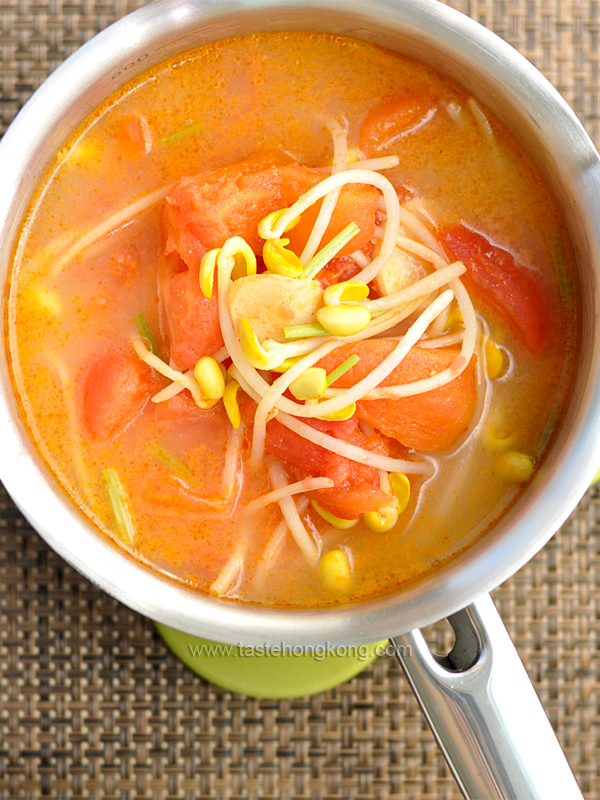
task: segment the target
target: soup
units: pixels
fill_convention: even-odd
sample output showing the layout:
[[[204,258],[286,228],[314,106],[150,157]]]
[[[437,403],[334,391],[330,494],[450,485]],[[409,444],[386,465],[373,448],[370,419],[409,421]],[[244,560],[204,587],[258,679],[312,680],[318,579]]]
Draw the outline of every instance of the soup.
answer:
[[[228,40],[180,56],[137,78],[98,109],[65,145],[48,171],[23,225],[9,290],[9,343],[14,382],[32,438],[65,492],[103,534],[154,570],[216,596],[280,607],[338,604],[387,592],[436,568],[480,538],[513,503],[539,465],[568,394],[576,344],[576,307],[569,247],[559,215],[539,174],[498,121],[463,91],[423,66],[358,41],[323,35],[279,33]]]

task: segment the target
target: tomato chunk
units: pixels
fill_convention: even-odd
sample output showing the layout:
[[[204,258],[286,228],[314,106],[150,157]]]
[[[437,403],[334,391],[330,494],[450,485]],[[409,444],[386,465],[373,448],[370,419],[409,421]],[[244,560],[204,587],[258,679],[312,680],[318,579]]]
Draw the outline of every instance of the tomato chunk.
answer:
[[[113,350],[96,357],[88,369],[83,386],[82,399],[82,413],[84,426],[91,438],[100,442],[105,442],[113,438],[126,427],[141,411],[149,398],[157,389],[157,382],[148,366],[134,355],[122,350]]]
[[[319,490],[309,493],[321,506],[335,515],[345,519],[357,519],[363,514],[390,503],[390,496],[380,489],[378,470],[349,460],[303,438],[275,420],[271,420],[266,427],[266,451],[290,465],[299,479],[309,476],[330,478],[335,483],[332,488]],[[342,422],[314,420],[305,420],[310,426],[336,438],[377,453],[389,455],[389,448],[385,438],[377,434],[367,438],[361,431],[356,416]],[[251,426],[255,405],[249,401],[244,404],[242,411],[246,426]]]
[[[188,266],[198,266],[203,253],[210,249],[222,246],[225,240],[232,236],[242,236],[258,255],[262,250],[263,242],[257,234],[257,225],[262,218],[273,211],[292,205],[297,199],[324,178],[322,173],[295,163],[280,154],[265,154],[212,172],[204,172],[190,178],[183,178],[167,195],[168,208],[165,221],[167,237],[166,252],[177,252]],[[347,254],[368,244],[373,235],[379,192],[372,186],[350,185],[343,189],[322,242],[323,246],[353,220],[359,225],[360,231],[339,254]],[[302,250],[312,229],[320,204],[304,212],[298,226],[288,233],[292,247],[297,253]]]
[[[316,502],[327,511],[340,518],[346,520],[359,519],[362,514],[369,513],[389,504],[392,498],[381,490],[378,480],[355,482],[343,487],[319,490],[311,493]]]
[[[417,129],[427,122],[434,115],[436,108],[435,98],[429,93],[424,91],[418,92],[412,89],[407,89],[401,94],[386,100],[369,111],[361,126],[359,134],[359,145],[362,151],[368,155],[380,152],[394,146],[401,138]]]
[[[539,355],[544,348],[550,328],[550,314],[549,303],[543,277],[536,271],[517,263],[509,252],[493,245],[484,237],[460,224],[441,232],[440,239],[452,257],[462,261],[468,269],[462,279],[468,288],[477,293],[511,328],[518,339],[533,357]]]
[[[152,148],[152,134],[151,129],[145,116],[138,114],[133,114],[120,119],[117,131],[117,138],[121,147],[126,155],[130,157],[142,156],[149,153]]]
[[[258,236],[257,225],[262,218],[273,211],[292,205],[299,197],[323,179],[322,173],[294,163],[280,153],[269,153],[220,169],[202,173],[192,178],[184,178],[169,192],[164,216],[167,262],[160,284],[163,326],[173,360],[180,369],[191,369],[203,355],[213,355],[223,344],[218,318],[216,292],[211,299],[205,298],[200,289],[198,277],[202,256],[210,249],[222,246],[225,240],[232,236],[242,236],[258,254],[262,252],[263,240]],[[349,185],[341,191],[335,210],[321,242],[322,247],[353,220],[361,228],[354,238],[340,251],[340,257],[369,245],[374,232],[379,193],[373,186]],[[288,233],[291,248],[301,253],[311,232],[318,210],[318,205],[304,213],[298,226]]]
[[[351,280],[361,269],[353,259],[348,256],[343,256],[332,259],[325,268],[320,271],[316,277],[323,289],[334,283]]]
[[[444,386],[424,394],[399,399],[362,400],[357,403],[357,416],[378,430],[409,448],[427,451],[445,450],[453,446],[467,429],[476,405],[477,399],[474,360],[460,376]],[[330,372],[354,354],[359,356],[360,361],[334,383],[335,388],[349,388],[364,378],[393,351],[398,343],[392,340],[376,339],[345,345],[335,350],[319,362],[320,366]],[[425,378],[450,366],[459,353],[458,348],[429,349],[414,347],[400,364],[380,385],[385,386],[416,381]]]
[[[202,356],[214,354],[224,345],[219,322],[216,287],[210,298],[206,298],[200,289],[199,280],[199,267],[195,266],[180,272],[172,271],[163,277],[161,285],[163,325],[165,330],[165,338],[169,347],[172,360],[180,370],[192,369]]]
[[[182,178],[168,194],[166,200],[169,207],[166,218],[166,253],[176,251],[188,266],[199,266],[199,259],[207,250],[222,246],[226,239],[233,236],[242,236],[255,251],[259,252],[262,246],[256,230],[258,223],[262,217],[282,207],[277,168],[291,160],[280,153],[267,153],[220,169],[202,172],[195,176]],[[194,239],[198,245],[192,247]]]
[[[338,251],[337,257],[346,256],[369,245],[374,234],[375,229],[377,208],[380,196],[379,192],[374,186],[359,184],[348,184],[342,188],[328,226],[322,238],[318,249],[322,248],[351,222],[355,222],[360,230],[345,246]],[[282,194],[286,206],[291,205],[298,197],[323,180],[323,174],[299,165],[293,165],[279,170],[282,181]],[[290,248],[300,256],[313,229],[322,201],[318,201],[303,213],[298,225],[285,234],[290,241]]]

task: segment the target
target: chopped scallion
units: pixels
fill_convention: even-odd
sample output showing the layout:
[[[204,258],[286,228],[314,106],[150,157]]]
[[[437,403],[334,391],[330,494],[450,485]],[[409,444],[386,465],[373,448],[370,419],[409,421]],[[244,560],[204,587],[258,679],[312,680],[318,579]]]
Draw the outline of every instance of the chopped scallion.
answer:
[[[143,313],[139,313],[134,316],[134,321],[139,333],[146,343],[152,354],[162,359],[160,351],[150,328],[144,314]]]
[[[560,414],[560,410],[558,407],[554,407],[551,412],[549,417],[538,441],[535,451],[536,458],[540,458],[541,454],[544,452],[557,424]]]
[[[568,267],[568,261],[562,243],[562,238],[556,230],[551,237],[550,242],[551,252],[555,267],[560,293],[568,309],[572,309],[575,297],[574,290],[570,275],[570,270]]]
[[[354,354],[341,364],[328,375],[326,381],[328,387],[330,386],[355,365],[360,359],[359,355]]]
[[[129,544],[133,543],[135,531],[128,503],[127,496],[124,490],[117,472],[114,468],[107,468],[102,471],[102,477],[107,488],[115,519],[117,530],[121,538],[125,543]]]
[[[351,222],[314,256],[306,265],[299,278],[306,279],[313,279],[330,260],[335,257],[340,250],[361,230],[355,222]]]
[[[179,476],[189,480],[194,478],[193,472],[181,461],[177,458],[166,448],[159,441],[152,441],[147,446],[154,459],[169,471]]]
[[[298,339],[319,336],[327,335],[327,333],[323,327],[317,323],[309,324],[284,327],[284,335],[286,339]]]
[[[198,122],[189,125],[182,129],[164,137],[162,141],[164,145],[169,146],[178,142],[194,134],[202,131],[205,126],[203,122]]]

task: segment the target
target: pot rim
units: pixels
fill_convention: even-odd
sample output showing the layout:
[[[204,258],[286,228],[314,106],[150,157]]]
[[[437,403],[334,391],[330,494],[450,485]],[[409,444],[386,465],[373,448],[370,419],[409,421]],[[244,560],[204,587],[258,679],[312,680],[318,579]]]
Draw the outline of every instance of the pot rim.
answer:
[[[148,617],[180,630],[230,644],[343,644],[370,642],[426,625],[459,610],[512,575],[540,549],[574,509],[600,464],[600,338],[595,324],[600,268],[600,162],[596,150],[568,105],[535,68],[507,44],[469,18],[435,0],[415,0],[411,3],[375,0],[366,7],[360,0],[262,0],[204,0],[158,0],[117,22],[79,49],[52,74],[19,114],[0,145],[0,168],[4,186],[0,190],[0,217],[3,226],[0,249],[0,279],[5,282],[25,201],[20,200],[20,215],[14,207],[29,179],[36,153],[50,137],[68,136],[60,127],[62,118],[71,119],[73,100],[84,95],[97,106],[97,95],[112,85],[114,89],[159,58],[161,48],[172,48],[187,41],[200,26],[207,35],[242,21],[256,21],[281,31],[282,18],[301,25],[306,13],[315,14],[321,25],[337,25],[333,32],[376,40],[383,45],[399,37],[413,56],[433,52],[429,62],[451,65],[449,77],[468,86],[475,74],[489,106],[514,109],[531,139],[539,130],[547,163],[553,162],[553,174],[581,264],[582,333],[578,372],[569,409],[544,461],[527,490],[490,533],[429,575],[386,595],[346,605],[313,609],[267,608],[208,597],[152,571],[106,539],[73,506],[42,461],[26,433],[12,388],[3,330],[0,372],[0,478],[28,521],[65,560],[114,597]]]

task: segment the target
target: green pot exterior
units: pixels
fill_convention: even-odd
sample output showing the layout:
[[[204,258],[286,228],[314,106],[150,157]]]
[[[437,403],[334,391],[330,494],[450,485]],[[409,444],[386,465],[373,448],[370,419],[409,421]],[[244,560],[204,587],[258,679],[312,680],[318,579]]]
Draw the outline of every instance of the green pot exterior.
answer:
[[[191,635],[159,623],[155,623],[159,633],[167,645],[180,660],[194,672],[212,683],[230,691],[252,697],[268,699],[287,699],[319,693],[345,682],[357,675],[384,652],[389,642],[384,641],[371,644],[343,647],[325,651],[325,647],[305,648],[283,648],[248,647],[222,644]]]

